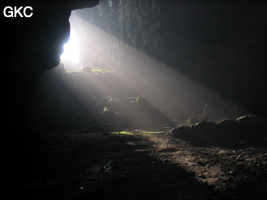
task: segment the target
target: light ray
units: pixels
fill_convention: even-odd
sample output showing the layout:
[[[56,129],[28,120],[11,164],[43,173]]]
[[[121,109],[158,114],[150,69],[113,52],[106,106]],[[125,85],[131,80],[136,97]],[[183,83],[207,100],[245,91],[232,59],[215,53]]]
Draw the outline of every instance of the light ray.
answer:
[[[90,110],[91,108],[90,104],[95,96],[102,97],[109,97],[120,100],[120,107],[112,107],[127,114],[128,120],[138,121],[139,124],[148,124],[151,126],[155,126],[164,120],[172,122],[176,117],[176,123],[179,123],[186,118],[195,110],[204,110],[204,106],[207,104],[211,107],[218,105],[223,105],[227,100],[214,91],[208,89],[195,81],[172,69],[165,64],[128,45],[97,27],[82,19],[79,19],[79,23],[75,25],[75,32],[79,37],[79,50],[72,52],[69,57],[74,56],[76,52],[80,52],[79,64],[85,68],[93,69],[96,68],[103,68],[112,71],[110,74],[97,76],[87,75],[85,73],[79,81],[81,85],[74,90],[74,92],[79,100]],[[121,100],[132,96],[141,97],[143,105],[134,109]],[[214,111],[211,118],[220,118],[219,114]],[[149,109],[150,115],[145,115],[142,109]],[[166,107],[171,107],[173,110],[164,113]],[[74,40],[72,38],[71,45]],[[139,115],[143,112],[143,116]]]

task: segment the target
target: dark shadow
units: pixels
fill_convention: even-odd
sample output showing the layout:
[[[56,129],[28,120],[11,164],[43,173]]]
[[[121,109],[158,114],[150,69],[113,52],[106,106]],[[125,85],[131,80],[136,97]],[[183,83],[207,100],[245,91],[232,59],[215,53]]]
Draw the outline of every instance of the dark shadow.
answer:
[[[153,157],[150,147],[154,144],[152,142],[145,139],[141,136],[101,134],[47,133],[48,134],[30,135],[21,137],[16,146],[21,149],[17,154],[17,162],[21,164],[16,169],[16,194],[19,194],[19,198],[30,200],[37,199],[48,200],[53,199],[76,200],[99,199],[189,199],[230,199],[239,199],[245,195],[251,195],[247,198],[254,197],[255,193],[259,196],[265,191],[256,191],[254,186],[249,192],[244,192],[244,185],[239,191],[230,188],[228,192],[217,190],[212,186],[200,182],[196,180],[196,174],[188,171],[176,164],[166,161],[162,161]]]
[[[65,133],[50,134],[27,137],[20,141],[21,147],[27,145],[18,154],[18,161],[21,165],[17,168],[16,175],[16,192],[21,197],[28,200],[35,199],[106,199],[171,199],[179,197],[192,197],[191,191],[195,190],[194,195],[204,195],[205,191],[209,191],[205,196],[210,198],[214,195],[213,188],[205,184],[200,183],[194,179],[194,174],[187,172],[178,166],[169,163],[165,163],[158,160],[149,155],[147,149],[151,143],[135,136],[119,135],[110,135],[104,136],[101,134],[81,135],[77,135]],[[103,170],[108,163],[110,165]]]
[[[214,146],[226,148],[242,148],[250,146],[263,147],[267,147],[267,128],[265,123],[267,119],[252,117],[248,117],[244,116],[237,120],[223,120],[217,123],[203,121],[192,126],[185,126],[176,128],[171,130],[168,134],[172,135],[172,136],[188,142],[192,145],[201,147],[208,146]]]

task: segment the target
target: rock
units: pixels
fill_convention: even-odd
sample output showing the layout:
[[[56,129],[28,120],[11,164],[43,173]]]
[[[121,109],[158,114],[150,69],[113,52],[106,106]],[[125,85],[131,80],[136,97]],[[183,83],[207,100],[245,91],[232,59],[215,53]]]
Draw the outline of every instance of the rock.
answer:
[[[202,130],[206,130],[204,131],[209,130],[214,130],[215,126],[216,125],[212,122],[207,121],[203,121],[201,122],[196,124],[192,126],[193,129]]]
[[[223,120],[219,120],[221,121],[217,122],[216,126],[218,138],[220,140],[227,140],[224,142],[230,142],[237,143],[238,137],[239,139],[240,127],[239,129],[237,121],[233,120],[225,119]]]
[[[238,124],[238,122],[234,120],[224,119],[222,120],[221,120],[216,123],[218,127],[223,129],[236,128]]]
[[[265,118],[263,118],[255,116],[251,116],[247,115],[249,116],[243,116],[236,119],[236,120],[239,124],[241,126],[245,128],[255,128],[259,127],[262,128],[266,128],[267,126],[267,119]]]
[[[189,127],[178,127],[180,128],[175,128],[169,131],[167,134],[172,136],[175,137],[185,140],[189,140],[193,139],[193,132],[191,128]]]
[[[248,141],[253,143],[257,142],[261,142],[265,143],[267,142],[263,139],[267,137],[267,119],[255,116],[243,116],[238,118],[237,117],[238,126],[239,124],[241,134],[240,135],[240,139],[244,140],[248,140]]]
[[[174,128],[167,133],[172,136],[186,141],[190,141],[194,145],[213,145],[218,146],[231,147],[243,145],[266,145],[266,141],[267,140],[263,139],[267,137],[266,119],[250,116],[243,116],[235,120],[225,119],[221,120],[216,123],[211,122],[203,121],[194,125],[190,127],[184,127]]]

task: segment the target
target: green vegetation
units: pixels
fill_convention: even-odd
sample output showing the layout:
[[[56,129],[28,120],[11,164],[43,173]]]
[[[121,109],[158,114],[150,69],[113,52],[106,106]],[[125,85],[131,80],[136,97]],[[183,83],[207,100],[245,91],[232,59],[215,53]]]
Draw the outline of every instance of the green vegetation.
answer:
[[[132,135],[135,133],[128,131],[124,131],[120,132],[111,132],[111,134],[117,134],[128,135]]]
[[[140,133],[145,134],[159,134],[163,132],[161,131],[140,131]]]
[[[84,71],[73,71],[67,70],[66,73],[69,74],[77,74],[75,73],[80,74],[84,73]]]
[[[120,132],[111,132],[111,134],[115,134],[128,135],[134,135],[134,133],[140,133],[145,135],[152,134],[159,134],[163,132],[159,131],[137,131],[139,132],[135,131],[124,131]]]
[[[97,75],[102,74],[108,73],[112,73],[112,72],[111,70],[107,70],[102,68],[89,68],[92,73]],[[66,73],[71,74],[79,74],[88,73],[89,70],[84,70],[72,71],[68,70],[67,72],[66,70]]]
[[[127,97],[127,100],[132,104],[137,104],[139,100],[139,97]]]
[[[100,68],[92,68],[91,71],[96,74],[99,75],[97,74],[111,73],[112,71]]]

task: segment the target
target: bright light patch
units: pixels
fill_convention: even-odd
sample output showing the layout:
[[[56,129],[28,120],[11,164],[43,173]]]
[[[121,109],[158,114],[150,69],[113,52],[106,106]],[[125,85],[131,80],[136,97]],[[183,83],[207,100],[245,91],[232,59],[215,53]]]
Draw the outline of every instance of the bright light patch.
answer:
[[[72,63],[70,64],[79,63],[79,51],[77,39],[76,34],[72,32],[69,39],[68,44],[67,42],[64,46],[64,51],[60,58],[63,63],[66,61]]]

